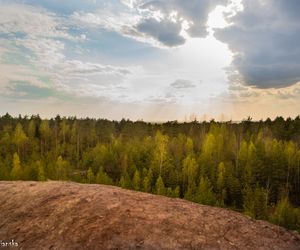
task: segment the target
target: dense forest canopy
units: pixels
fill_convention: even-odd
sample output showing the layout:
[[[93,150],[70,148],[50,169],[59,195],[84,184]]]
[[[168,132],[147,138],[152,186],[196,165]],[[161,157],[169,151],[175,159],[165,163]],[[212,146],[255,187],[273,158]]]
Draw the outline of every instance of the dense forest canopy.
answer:
[[[227,207],[241,211],[257,219],[266,219],[291,229],[300,229],[300,194],[300,117],[285,119],[281,117],[254,122],[249,118],[239,123],[214,121],[182,123],[175,121],[157,124],[140,121],[133,122],[128,120],[112,121],[101,119],[78,119],[74,117],[63,117],[57,116],[53,119],[42,119],[38,116],[14,118],[8,114],[0,117],[0,180],[69,180],[79,182],[117,185],[125,188],[182,198],[199,203]]]

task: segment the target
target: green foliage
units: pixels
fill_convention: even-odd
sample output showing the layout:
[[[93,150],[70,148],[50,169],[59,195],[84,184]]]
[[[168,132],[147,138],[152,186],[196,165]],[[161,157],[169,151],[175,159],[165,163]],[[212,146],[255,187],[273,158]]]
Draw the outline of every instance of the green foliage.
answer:
[[[87,179],[88,183],[93,183],[95,180],[95,176],[91,167],[90,167],[87,172]]]
[[[177,186],[176,187],[173,191],[173,197],[178,198],[180,197],[180,188],[181,187]]]
[[[97,174],[96,179],[96,183],[100,184],[111,185],[113,184],[113,182],[111,178],[104,172],[103,167],[100,167],[100,168]]]
[[[160,176],[161,175],[163,166],[165,161],[167,157],[167,151],[168,137],[160,133],[162,132],[158,131],[156,134],[155,139],[155,145],[154,160],[156,163],[158,168],[158,172]]]
[[[201,171],[201,176],[208,176],[212,181],[215,177],[215,170],[217,157],[216,144],[216,139],[214,135],[210,133],[208,133],[203,143],[200,157]]]
[[[171,197],[175,198],[179,198],[180,192],[179,194],[180,190],[179,186],[178,186],[174,189],[173,189],[170,187],[165,188],[165,195]]]
[[[62,156],[60,156],[57,158],[56,165],[56,171],[57,179],[60,180],[67,180],[68,178],[68,171],[69,165],[67,161],[65,160],[63,160]]]
[[[151,183],[148,177],[149,176],[146,176],[143,181],[143,191],[146,192],[150,193],[151,191]]]
[[[222,123],[214,121],[200,123],[196,121],[189,123],[179,123],[175,121],[160,124],[148,123],[140,121],[134,122],[124,119],[120,122],[101,119],[78,119],[74,117],[62,117],[58,116],[53,119],[42,119],[38,116],[13,118],[8,114],[0,117],[0,180],[67,180],[85,183],[114,184],[125,188],[175,197],[183,198],[196,202],[236,209],[258,219],[269,219],[280,225],[300,230],[300,217],[299,213],[300,197],[300,152],[299,143],[300,117],[285,120],[281,117],[271,120],[255,122],[248,119],[240,123],[226,122]],[[288,200],[281,199],[283,191]]]
[[[267,201],[266,190],[257,186],[255,188],[247,187],[245,188],[244,193],[244,213],[256,219],[266,219],[267,215]]]
[[[36,164],[38,171],[38,180],[41,181],[46,181],[46,179],[44,167],[40,161],[37,161]]]
[[[35,138],[36,134],[36,124],[34,120],[30,120],[28,127],[27,133],[29,138],[31,139]]]
[[[24,145],[27,140],[27,137],[23,130],[22,124],[18,123],[15,129],[14,136],[14,141],[17,146],[18,152],[18,154],[20,154],[20,150]]]
[[[140,191],[141,184],[141,180],[140,175],[138,170],[136,170],[132,181],[133,189],[138,191],[139,189]]]
[[[126,170],[122,175],[120,180],[119,182],[119,186],[121,186],[123,188],[130,189],[132,188],[132,184],[129,176]]]
[[[219,206],[223,206],[226,197],[225,180],[225,166],[223,162],[221,162],[218,166],[217,182],[216,185],[218,201]]]
[[[216,199],[215,195],[212,190],[212,186],[210,180],[206,177],[201,177],[200,179],[200,183],[199,183],[197,196],[196,201],[202,204],[209,205],[215,205],[216,203]]]
[[[195,158],[190,155],[188,155],[183,161],[183,174],[185,181],[185,186],[187,186],[184,197],[189,200],[194,201],[195,199],[196,192],[196,188],[197,168],[197,164]]]
[[[19,155],[16,153],[14,153],[13,158],[13,166],[11,172],[11,179],[14,180],[20,180],[22,177],[22,170],[20,162]]]
[[[0,160],[0,180],[9,180],[10,178],[10,174],[8,166],[6,166],[6,165],[2,160],[1,158]]]
[[[163,180],[161,176],[159,176],[156,182],[155,187],[155,193],[159,195],[165,195],[166,193],[165,185],[164,184]]]
[[[299,231],[299,209],[294,209],[290,203],[287,197],[285,197],[278,202],[275,208],[275,210],[272,216],[271,217],[271,221],[275,224],[285,227],[289,229],[298,229]]]

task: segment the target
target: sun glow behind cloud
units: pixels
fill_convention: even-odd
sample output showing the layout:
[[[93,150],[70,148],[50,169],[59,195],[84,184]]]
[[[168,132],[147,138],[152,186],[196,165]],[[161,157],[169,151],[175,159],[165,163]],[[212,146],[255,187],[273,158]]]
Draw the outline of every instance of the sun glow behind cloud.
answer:
[[[288,62],[286,68],[292,73],[288,77],[281,71],[275,72],[281,77],[278,81],[272,74],[266,75],[268,82],[258,81],[264,78],[264,68],[273,73],[273,67],[280,67],[275,63],[265,61],[274,59],[265,47],[262,39],[255,39],[250,43],[243,43],[243,33],[250,39],[255,36],[248,27],[247,22],[254,22],[258,31],[261,26],[268,31],[260,35],[270,40],[269,26],[264,26],[247,17],[247,12],[255,16],[255,9],[251,8],[250,1],[244,4],[242,0],[233,0],[228,2],[224,0],[198,1],[162,0],[150,1],[140,0],[130,1],[110,0],[92,1],[74,0],[72,6],[68,3],[58,4],[58,1],[16,0],[0,0],[0,98],[1,112],[22,113],[39,113],[43,115],[55,115],[58,109],[62,114],[71,115],[106,117],[112,119],[128,118],[150,120],[183,120],[185,116],[193,113],[201,117],[206,113],[210,117],[219,118],[223,112],[228,119],[240,119],[250,115],[258,119],[280,111],[285,114],[293,114],[299,104],[300,87],[294,84],[288,89],[281,81],[291,84],[299,78],[296,71],[298,63]],[[261,14],[264,5],[260,5],[261,0],[251,1],[257,8],[263,21],[269,22],[270,17]],[[288,27],[299,27],[288,15],[280,18],[288,23]],[[280,107],[272,108],[271,102],[280,103]],[[251,43],[257,44],[257,52],[252,50]],[[276,41],[271,45],[281,49],[281,45]],[[278,13],[279,5],[274,6],[273,13]],[[298,48],[295,43],[288,41],[292,48]],[[254,87],[244,79],[254,80]],[[266,6],[270,6],[271,0],[265,0]],[[266,58],[258,57],[266,51]],[[230,33],[237,32],[241,36],[235,36]],[[294,55],[287,48],[287,55]],[[294,34],[288,28],[288,34]],[[283,85],[282,90],[275,89]],[[238,29],[241,22],[243,29]],[[281,54],[275,54],[284,59]],[[260,66],[256,72],[256,65]]]

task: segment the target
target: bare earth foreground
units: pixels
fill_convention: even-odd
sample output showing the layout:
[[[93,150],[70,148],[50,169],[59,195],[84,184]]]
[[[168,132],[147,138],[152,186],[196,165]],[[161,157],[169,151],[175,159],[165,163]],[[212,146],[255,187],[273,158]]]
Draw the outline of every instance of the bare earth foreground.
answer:
[[[15,240],[21,249],[300,249],[300,235],[289,231],[266,222],[253,220],[238,213],[229,210],[196,204],[178,199],[174,199],[121,189],[116,187],[100,185],[92,185],[63,182],[47,182],[43,183],[29,182],[0,182],[0,240],[5,241]]]

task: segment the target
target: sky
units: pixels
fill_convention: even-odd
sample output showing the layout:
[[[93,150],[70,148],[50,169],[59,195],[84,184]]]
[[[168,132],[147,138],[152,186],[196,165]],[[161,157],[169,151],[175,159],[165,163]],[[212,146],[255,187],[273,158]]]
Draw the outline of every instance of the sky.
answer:
[[[43,117],[68,116],[104,118],[117,120],[124,119],[151,121],[164,121],[171,120],[188,121],[196,118],[200,120],[241,120],[250,116],[255,120],[273,118],[277,116],[294,117],[300,113],[300,0],[99,0],[0,0],[0,114],[25,115],[39,114]]]

